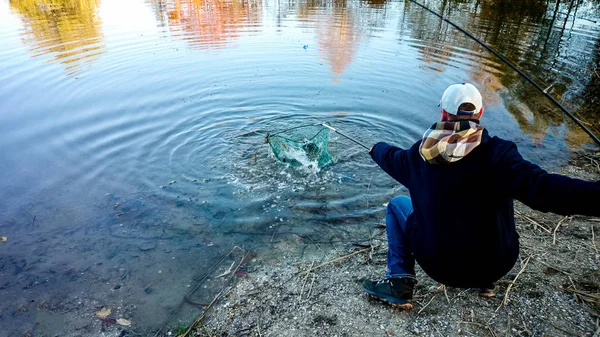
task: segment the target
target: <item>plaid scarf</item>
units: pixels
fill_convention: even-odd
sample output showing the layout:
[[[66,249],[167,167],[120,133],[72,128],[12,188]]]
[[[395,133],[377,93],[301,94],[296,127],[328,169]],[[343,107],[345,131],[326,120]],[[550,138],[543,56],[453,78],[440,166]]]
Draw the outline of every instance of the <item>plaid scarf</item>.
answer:
[[[426,131],[421,142],[419,150],[421,157],[430,164],[442,164],[455,162],[463,158],[467,155],[481,143],[482,136],[484,128],[474,121],[464,120],[465,121],[441,122],[435,123],[431,128]]]

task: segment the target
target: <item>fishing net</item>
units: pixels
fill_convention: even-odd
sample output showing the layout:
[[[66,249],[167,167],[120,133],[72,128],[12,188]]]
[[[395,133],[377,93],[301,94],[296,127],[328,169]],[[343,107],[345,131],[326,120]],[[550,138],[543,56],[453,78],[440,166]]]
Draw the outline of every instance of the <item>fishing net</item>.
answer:
[[[320,124],[307,125],[300,126],[284,130],[273,134],[267,135],[266,141],[270,146],[276,158],[280,161],[288,164],[292,166],[301,166],[321,168],[333,162],[333,159],[329,151],[329,145],[328,145],[330,129]]]

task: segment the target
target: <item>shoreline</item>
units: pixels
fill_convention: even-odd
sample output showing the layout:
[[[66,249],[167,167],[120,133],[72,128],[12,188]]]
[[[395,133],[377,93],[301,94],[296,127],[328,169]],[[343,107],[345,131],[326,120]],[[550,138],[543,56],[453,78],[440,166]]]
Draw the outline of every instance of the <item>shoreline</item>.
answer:
[[[557,336],[596,336],[600,331],[596,321],[600,316],[600,277],[597,233],[600,233],[600,219],[582,216],[564,217],[554,214],[535,211],[516,201],[515,216],[521,244],[520,260],[509,273],[496,283],[496,296],[488,299],[477,296],[476,290],[444,287],[432,280],[417,267],[418,284],[415,289],[414,309],[407,311],[399,311],[366,295],[361,288],[362,280],[381,278],[385,273],[386,248],[385,229],[378,223],[366,224],[374,234],[366,241],[358,244],[313,242],[307,244],[301,252],[294,252],[300,238],[291,237],[269,247],[268,253],[261,253],[245,265],[242,277],[233,277],[231,285],[224,287],[222,295],[190,336],[356,336],[360,335],[385,336],[451,336],[455,335],[522,336],[546,335]],[[595,158],[577,154],[558,172],[573,177],[598,181],[600,174]],[[226,273],[228,264],[215,272]],[[505,305],[503,300],[507,292],[509,297]]]

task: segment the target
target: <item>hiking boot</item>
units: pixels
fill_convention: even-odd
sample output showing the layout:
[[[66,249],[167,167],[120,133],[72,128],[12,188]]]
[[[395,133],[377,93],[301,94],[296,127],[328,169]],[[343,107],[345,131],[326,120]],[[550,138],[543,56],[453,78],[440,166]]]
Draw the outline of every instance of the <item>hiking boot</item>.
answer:
[[[496,295],[494,291],[495,289],[495,285],[493,284],[491,284],[484,287],[479,288],[478,291],[478,295],[482,297],[489,298],[493,297]]]
[[[403,310],[407,310],[412,309],[412,301],[414,285],[418,282],[412,278],[387,278],[379,281],[365,281],[363,284],[363,289],[370,295],[378,299],[388,303],[394,307]]]

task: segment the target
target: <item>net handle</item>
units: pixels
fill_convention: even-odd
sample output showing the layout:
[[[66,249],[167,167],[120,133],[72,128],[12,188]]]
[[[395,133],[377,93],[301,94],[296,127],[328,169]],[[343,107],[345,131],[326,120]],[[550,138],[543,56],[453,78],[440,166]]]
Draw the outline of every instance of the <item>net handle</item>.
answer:
[[[319,124],[329,129],[334,132],[336,132],[340,135],[355,143],[364,148],[368,150],[369,150],[369,147],[350,137],[342,133],[338,130],[325,123],[323,123]]]

